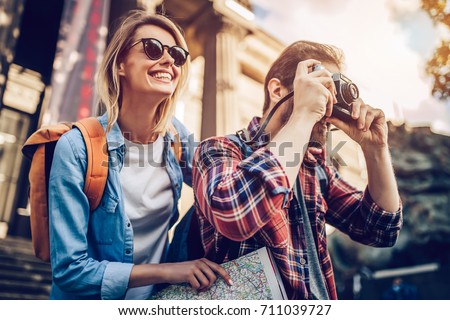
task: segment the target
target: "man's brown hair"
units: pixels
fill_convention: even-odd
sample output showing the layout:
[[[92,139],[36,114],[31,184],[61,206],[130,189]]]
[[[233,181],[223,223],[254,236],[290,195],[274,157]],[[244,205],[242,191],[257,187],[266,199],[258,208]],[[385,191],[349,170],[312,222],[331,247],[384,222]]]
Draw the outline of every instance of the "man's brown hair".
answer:
[[[270,79],[275,78],[279,79],[282,85],[291,91],[298,63],[308,59],[315,59],[320,61],[334,64],[340,68],[341,68],[344,60],[344,56],[342,50],[331,45],[324,44],[308,41],[297,41],[288,46],[273,63],[266,76],[264,86],[265,97],[263,109],[263,114],[268,110],[270,103],[270,98],[267,86]]]

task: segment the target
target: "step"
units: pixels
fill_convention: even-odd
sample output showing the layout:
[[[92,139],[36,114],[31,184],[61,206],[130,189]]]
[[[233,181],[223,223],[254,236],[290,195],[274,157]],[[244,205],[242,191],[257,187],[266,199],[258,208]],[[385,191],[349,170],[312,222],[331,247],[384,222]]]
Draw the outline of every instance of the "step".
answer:
[[[51,270],[50,265],[32,264],[34,263],[27,262],[23,262],[19,260],[15,259],[6,258],[2,258],[0,261],[0,270],[18,271],[25,272],[30,272],[41,273],[46,274],[51,276]]]
[[[16,237],[8,237],[5,239],[0,240],[0,300],[10,299],[21,300],[29,299],[36,300],[49,299],[49,295],[51,288],[52,274],[50,264],[39,259],[34,256],[34,251],[30,240]]]
[[[46,284],[51,284],[52,280],[52,278],[51,274],[47,273],[38,272],[30,271],[26,272],[20,271],[15,270],[1,269],[0,274],[0,279],[19,281],[28,282],[32,282]]]
[[[0,239],[0,249],[5,248],[6,250],[13,249],[21,252],[28,253],[34,256],[34,251],[31,240],[18,237],[14,237],[8,236],[8,237],[4,239]]]
[[[51,285],[43,285],[42,283],[26,282],[21,281],[9,280],[0,279],[0,292],[7,293],[14,293],[37,294],[49,294],[51,289]]]
[[[20,293],[0,292],[0,300],[49,300],[49,295],[47,294],[40,294]]]
[[[43,261],[35,257],[34,255],[32,256],[26,254],[15,252],[8,252],[2,251],[2,248],[0,248],[0,260],[18,261],[30,263],[30,264],[43,266],[45,268],[50,268],[50,263],[48,262]]]

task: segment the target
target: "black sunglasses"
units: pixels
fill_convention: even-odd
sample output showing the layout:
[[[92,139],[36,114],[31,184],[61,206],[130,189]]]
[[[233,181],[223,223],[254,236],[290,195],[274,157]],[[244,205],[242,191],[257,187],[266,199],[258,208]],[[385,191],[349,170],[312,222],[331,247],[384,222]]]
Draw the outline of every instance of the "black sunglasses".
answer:
[[[158,60],[163,56],[164,52],[164,48],[167,48],[168,53],[174,60],[174,65],[180,67],[185,64],[186,61],[189,54],[189,52],[179,46],[175,46],[169,47],[168,45],[164,45],[158,40],[154,38],[142,38],[131,45],[130,49],[141,41],[143,43],[144,51],[150,60]]]

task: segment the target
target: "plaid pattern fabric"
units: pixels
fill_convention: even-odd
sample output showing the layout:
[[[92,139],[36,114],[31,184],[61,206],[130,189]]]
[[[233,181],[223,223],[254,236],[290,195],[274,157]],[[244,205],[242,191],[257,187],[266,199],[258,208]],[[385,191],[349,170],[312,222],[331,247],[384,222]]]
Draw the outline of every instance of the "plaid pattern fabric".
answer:
[[[250,157],[243,159],[239,148],[226,137],[213,137],[201,143],[194,156],[193,181],[196,208],[199,221],[203,247],[207,253],[214,253],[218,251],[224,236],[236,241],[241,241],[239,255],[243,255],[263,246],[267,246],[271,251],[279,268],[288,294],[291,299],[312,299],[309,283],[308,256],[300,209],[289,186],[289,182],[281,166],[267,146],[258,148]],[[324,161],[307,152],[299,173],[312,230],[315,239],[318,256],[330,299],[337,299],[336,289],[331,261],[327,248],[325,224],[327,223],[347,234],[354,240],[364,244],[379,247],[392,246],[395,242],[402,224],[401,203],[397,212],[386,212],[375,204],[367,189],[363,192],[357,190],[342,180],[335,168],[323,165]],[[321,165],[325,168],[329,182],[326,200],[322,195],[319,182],[314,169],[314,165]],[[250,136],[254,136],[259,127],[259,118],[254,118],[249,126]]]

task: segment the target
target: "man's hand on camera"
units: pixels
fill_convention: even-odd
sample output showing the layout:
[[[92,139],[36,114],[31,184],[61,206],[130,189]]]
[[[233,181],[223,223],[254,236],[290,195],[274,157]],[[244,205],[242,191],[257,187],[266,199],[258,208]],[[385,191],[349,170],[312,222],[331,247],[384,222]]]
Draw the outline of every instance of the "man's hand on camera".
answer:
[[[374,108],[364,103],[360,97],[359,99],[352,104],[352,120],[348,121],[344,121],[333,117],[327,119],[327,121],[339,128],[360,145],[363,151],[367,151],[368,150],[373,151],[387,147],[387,142],[388,130],[384,112],[380,109]]]
[[[318,122],[322,117],[331,115],[333,104],[337,102],[336,97],[336,89],[330,72],[325,69],[314,71],[310,71],[319,61],[312,59],[301,61],[297,66],[296,75],[293,83],[294,91],[294,106],[293,115],[300,115],[300,119],[306,113],[307,117],[314,121],[314,123]]]

